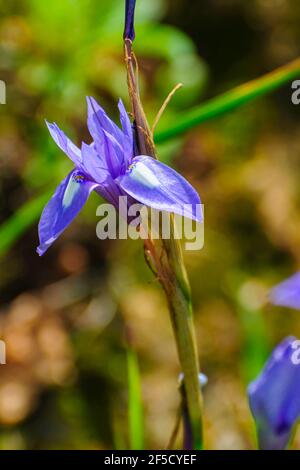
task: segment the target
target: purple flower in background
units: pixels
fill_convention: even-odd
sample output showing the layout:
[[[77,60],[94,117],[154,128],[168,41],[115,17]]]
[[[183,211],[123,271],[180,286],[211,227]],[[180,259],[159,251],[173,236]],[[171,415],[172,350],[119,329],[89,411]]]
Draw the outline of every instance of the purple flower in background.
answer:
[[[59,128],[56,124],[47,124],[52,137],[61,150],[71,159],[75,167],[57,188],[53,196],[44,209],[39,224],[39,233],[40,245],[37,250],[39,255],[43,255],[46,251],[73,220],[85,204],[90,194],[94,190],[117,208],[120,196],[129,196],[130,202],[138,202],[158,210],[171,212],[182,215],[201,222],[202,214],[196,210],[200,202],[199,196],[192,186],[178,173],[166,165],[148,156],[143,155],[133,156],[133,133],[131,123],[122,102],[119,102],[120,119],[122,128],[118,127],[108,116],[93,98],[88,98],[88,126],[93,142],[89,145],[83,142],[80,148],[73,144]]]
[[[251,383],[248,388],[248,393],[251,411],[255,419],[260,450],[281,450],[286,447],[290,439],[295,424],[300,416],[300,341],[293,337],[288,337],[281,342],[275,349],[258,378]]]
[[[300,309],[300,272],[298,272],[292,276],[281,283],[271,290],[270,299],[271,303],[275,305],[288,307],[296,309]]]
[[[134,17],[136,0],[126,0],[125,15],[125,23],[124,36],[123,34],[124,39],[129,39],[133,41],[135,37],[134,24]]]

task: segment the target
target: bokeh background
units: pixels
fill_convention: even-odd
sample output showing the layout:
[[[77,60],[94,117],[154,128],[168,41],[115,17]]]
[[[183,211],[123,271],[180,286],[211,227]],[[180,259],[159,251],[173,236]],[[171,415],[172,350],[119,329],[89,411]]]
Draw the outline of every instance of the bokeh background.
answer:
[[[130,448],[128,413],[127,339],[137,355],[141,374],[146,448],[165,448],[173,428],[179,401],[177,382],[179,368],[165,300],[159,285],[145,266],[141,242],[128,241],[98,241],[95,231],[98,197],[94,194],[82,213],[42,259],[37,256],[37,221],[22,234],[20,227],[31,220],[34,203],[16,220],[1,250],[0,267],[0,338],[7,343],[7,365],[0,367],[0,449],[95,449]],[[272,94],[158,147],[161,158],[171,164],[189,179],[198,190],[205,205],[205,245],[202,251],[184,253],[193,291],[196,329],[202,370],[210,378],[205,390],[205,444],[207,449],[254,449],[255,435],[246,395],[247,384],[257,375],[272,348],[287,334],[300,335],[299,312],[270,306],[266,300],[269,288],[296,270],[300,263],[300,131],[299,108],[291,103],[291,83]],[[70,168],[70,164],[48,135],[43,119],[55,121],[78,143],[87,139],[85,95],[94,95],[113,117],[117,117],[116,103],[119,96],[128,104],[122,49],[123,0],[9,0],[0,0],[0,78],[7,83],[7,105],[0,105],[0,223],[4,222],[28,201],[47,197]],[[297,57],[300,51],[300,5],[298,0],[194,0],[138,0],[136,53],[139,59],[142,96],[151,123],[164,99],[176,83],[183,82],[184,86],[174,97],[158,129],[171,125],[179,113],[238,84],[261,75]],[[300,447],[299,432],[293,447]],[[181,446],[180,434],[175,445]]]

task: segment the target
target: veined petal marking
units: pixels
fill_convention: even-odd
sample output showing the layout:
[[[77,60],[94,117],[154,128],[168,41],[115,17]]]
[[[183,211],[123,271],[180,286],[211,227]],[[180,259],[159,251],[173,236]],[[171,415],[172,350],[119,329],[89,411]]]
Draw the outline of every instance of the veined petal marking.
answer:
[[[80,185],[84,183],[86,179],[83,174],[78,173],[74,173],[76,174],[73,174],[69,181],[63,197],[62,203],[63,209],[66,209],[71,206],[72,203],[77,193],[80,189]]]
[[[133,164],[129,166],[129,172],[131,176],[131,178],[147,187],[151,189],[158,187],[160,183],[158,179],[151,169],[148,168],[144,163],[140,162],[134,162]]]

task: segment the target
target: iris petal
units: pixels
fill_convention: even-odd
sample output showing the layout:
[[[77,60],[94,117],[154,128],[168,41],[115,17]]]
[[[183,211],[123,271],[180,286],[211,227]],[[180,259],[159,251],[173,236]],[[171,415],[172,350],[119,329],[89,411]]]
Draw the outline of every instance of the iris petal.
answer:
[[[118,106],[120,113],[120,120],[122,127],[123,132],[124,134],[123,145],[125,161],[126,165],[128,166],[131,162],[133,155],[133,131],[131,123],[127,112],[121,99],[120,98],[118,105]]]
[[[104,182],[108,178],[110,174],[105,160],[99,156],[94,146],[95,145],[89,145],[82,143],[81,151],[82,155],[83,162],[82,163],[82,167],[85,171],[95,182],[100,183]]]
[[[97,102],[94,98],[88,96],[87,100],[88,106],[88,125],[90,133],[95,141],[99,133],[104,130],[116,138],[119,142],[123,142],[123,134],[121,130],[108,116],[104,110]]]
[[[78,170],[73,170],[61,183],[57,188],[53,196],[44,209],[39,224],[39,234],[40,244],[37,250],[39,255],[43,255],[47,250],[73,220],[80,211],[86,202],[92,190],[96,189],[98,185],[97,184],[86,180],[85,176],[78,172]]]
[[[132,141],[133,136],[132,131],[131,123],[127,112],[125,108],[122,100],[120,98],[118,105],[119,110],[120,114],[120,121],[122,125],[122,129],[125,135]]]
[[[272,290],[270,294],[270,301],[275,305],[289,307],[291,308],[300,309],[300,272],[298,272],[275,287]]]
[[[108,117],[104,111],[93,98],[87,98],[88,106],[88,128],[94,140],[95,148],[99,155],[103,156],[105,160],[112,177],[114,178],[119,175],[122,169],[124,169],[125,156],[124,147],[124,142],[125,136],[119,127]]]
[[[297,340],[293,337],[288,337],[276,347],[259,377],[249,385],[248,391],[250,406],[256,422],[259,444],[260,448],[266,450],[275,450],[284,449],[288,444],[294,425],[300,416],[300,364],[293,360],[295,352],[294,344]]]
[[[79,167],[81,163],[82,159],[80,150],[65,134],[57,125],[56,123],[50,123],[46,121],[47,126],[50,133],[53,139],[61,150],[72,160],[75,166]]]
[[[148,156],[138,156],[133,159],[132,164],[126,173],[118,178],[116,180],[123,190],[138,201],[148,206],[158,210],[171,212],[182,215],[201,222],[203,219],[200,203],[200,198],[195,190],[183,177],[174,170],[166,165]]]

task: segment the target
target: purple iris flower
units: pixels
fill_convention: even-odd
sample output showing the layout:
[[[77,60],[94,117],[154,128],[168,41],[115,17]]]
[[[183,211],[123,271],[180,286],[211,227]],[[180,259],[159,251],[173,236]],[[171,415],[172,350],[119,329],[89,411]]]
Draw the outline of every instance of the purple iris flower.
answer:
[[[136,0],[126,0],[125,15],[125,23],[124,36],[123,34],[124,39],[129,39],[133,41],[135,37],[134,24],[134,17]]]
[[[270,295],[270,299],[271,303],[275,305],[288,307],[296,309],[300,309],[300,272],[298,272],[292,276],[281,283],[272,289]]]
[[[251,410],[256,422],[258,436],[259,446],[261,450],[283,450],[287,445],[291,437],[294,426],[300,416],[300,341],[293,337],[287,337],[276,347],[258,378],[251,383],[248,388],[249,401]]]
[[[91,144],[82,143],[80,148],[73,144],[55,123],[51,124],[47,123],[51,135],[58,146],[71,160],[75,167],[57,188],[53,196],[44,209],[39,224],[39,234],[40,244],[37,250],[39,255],[43,255],[46,251],[72,221],[82,208],[88,199],[90,194],[94,190],[117,208],[120,196],[127,196],[130,203],[137,202],[158,210],[170,212],[186,216],[194,220],[202,221],[202,213],[199,209],[200,199],[194,188],[180,175],[173,169],[149,156],[142,155],[134,156],[133,132],[130,120],[121,100],[119,104],[121,128],[115,124],[93,98],[88,98],[88,128],[93,139]]]

